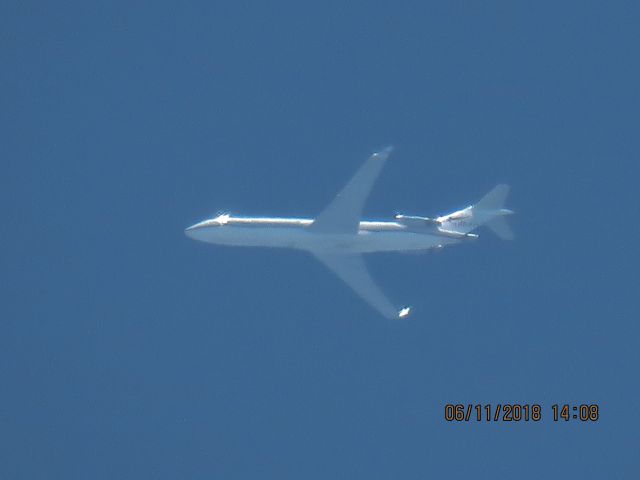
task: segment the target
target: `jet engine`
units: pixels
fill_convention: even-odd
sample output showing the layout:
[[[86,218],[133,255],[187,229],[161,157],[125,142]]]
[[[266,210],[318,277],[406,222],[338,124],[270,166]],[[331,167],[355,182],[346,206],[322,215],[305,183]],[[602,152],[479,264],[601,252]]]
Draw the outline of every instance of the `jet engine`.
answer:
[[[438,226],[441,224],[438,220],[427,217],[407,215],[400,214],[396,214],[394,217],[397,221],[408,226],[422,226],[420,227],[429,226]]]

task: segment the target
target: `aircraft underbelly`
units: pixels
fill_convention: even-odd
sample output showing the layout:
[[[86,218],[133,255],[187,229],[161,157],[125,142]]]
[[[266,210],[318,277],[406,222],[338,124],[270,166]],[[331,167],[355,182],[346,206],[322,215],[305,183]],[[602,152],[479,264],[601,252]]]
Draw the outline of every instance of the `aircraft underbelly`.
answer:
[[[237,246],[272,247],[289,248],[300,248],[301,244],[305,243],[305,238],[309,237],[309,233],[300,228],[264,227],[243,227],[224,226],[207,228],[191,235],[196,239],[204,242],[224,245]]]
[[[352,245],[346,248],[355,253],[368,253],[390,251],[423,250],[434,247],[442,243],[442,238],[431,235],[415,233],[403,231],[385,231],[381,232],[360,232],[355,238],[352,236]]]
[[[316,234],[303,228],[263,227],[239,227],[225,226],[219,227],[204,228],[192,233],[193,238],[205,242],[225,245],[242,246],[292,248],[306,250],[332,251],[343,253],[362,253],[415,250],[427,249],[443,243],[450,243],[450,239],[440,237],[432,235],[401,231],[360,231],[357,235],[349,234]]]

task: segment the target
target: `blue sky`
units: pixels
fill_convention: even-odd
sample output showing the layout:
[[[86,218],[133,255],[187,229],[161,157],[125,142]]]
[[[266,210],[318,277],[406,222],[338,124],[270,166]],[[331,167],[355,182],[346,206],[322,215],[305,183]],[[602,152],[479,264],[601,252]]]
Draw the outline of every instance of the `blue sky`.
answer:
[[[638,217],[639,6],[632,2],[441,2],[359,3],[329,2],[71,2],[4,2],[0,8],[2,167],[2,288],[0,292],[0,478],[23,478],[447,478],[632,478],[639,472],[637,259]],[[238,214],[312,216],[321,210],[373,149],[391,144],[397,147],[366,206],[367,216],[386,218],[399,211],[432,215],[476,201],[496,183],[511,183],[517,241],[506,243],[486,232],[478,242],[431,255],[376,255],[367,260],[372,272],[392,299],[414,305],[413,321],[391,322],[380,317],[314,260],[297,252],[215,248],[186,239],[185,226],[224,210]],[[448,403],[540,403],[545,416],[540,423],[453,424],[443,421],[444,405]],[[602,419],[594,424],[552,422],[552,403],[599,403]]]

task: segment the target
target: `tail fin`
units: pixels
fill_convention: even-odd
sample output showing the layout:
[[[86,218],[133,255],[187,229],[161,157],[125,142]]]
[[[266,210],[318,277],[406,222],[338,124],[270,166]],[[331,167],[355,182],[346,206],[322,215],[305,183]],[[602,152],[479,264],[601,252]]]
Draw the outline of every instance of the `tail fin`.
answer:
[[[500,184],[496,186],[481,199],[478,203],[474,205],[474,209],[483,211],[486,210],[498,210],[503,208],[510,189],[509,185],[504,184]]]
[[[489,228],[498,236],[503,239],[510,240],[514,238],[514,234],[506,222],[504,216],[515,213],[503,207],[510,189],[509,185],[501,184],[495,187],[480,200],[477,204],[441,217],[436,219],[440,225],[440,229],[446,231],[460,233],[467,233],[472,231],[481,226],[485,225]]]
[[[499,184],[484,196],[473,208],[474,217],[485,218],[484,224],[494,232],[500,238],[506,240],[513,240],[514,234],[511,228],[506,221],[505,216],[515,213],[503,207],[510,190],[509,186],[505,184]]]

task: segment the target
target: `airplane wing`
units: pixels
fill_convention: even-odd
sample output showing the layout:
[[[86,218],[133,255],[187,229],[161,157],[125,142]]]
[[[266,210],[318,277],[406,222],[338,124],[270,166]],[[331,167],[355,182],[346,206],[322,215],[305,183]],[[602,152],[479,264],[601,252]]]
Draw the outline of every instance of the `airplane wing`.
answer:
[[[336,197],[320,214],[308,228],[313,231],[325,233],[357,233],[364,204],[371,190],[374,183],[391,152],[392,148],[388,147],[380,152],[374,154],[364,163],[353,177]]]
[[[384,316],[393,319],[406,317],[409,313],[410,309],[407,307],[397,310],[373,281],[368,272],[361,256],[356,254],[340,254],[314,251],[313,254],[317,259],[331,270],[345,283],[350,287],[364,300]]]

